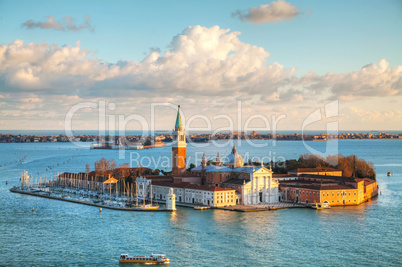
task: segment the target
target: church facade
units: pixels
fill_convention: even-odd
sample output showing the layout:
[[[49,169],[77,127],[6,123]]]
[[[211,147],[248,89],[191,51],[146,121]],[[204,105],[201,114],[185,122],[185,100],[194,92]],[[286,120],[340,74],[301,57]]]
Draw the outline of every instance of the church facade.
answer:
[[[207,165],[205,154],[203,156],[201,165],[196,167],[191,170],[193,174],[201,176],[204,184],[218,186],[226,188],[231,188],[236,190],[237,197],[236,204],[245,205],[249,205],[265,203],[275,203],[279,202],[279,184],[277,180],[273,179],[272,174],[272,170],[265,167],[261,163],[261,166],[244,166],[243,158],[238,154],[235,146],[234,146],[231,154],[227,156],[226,160],[222,163],[219,153],[218,154],[214,165]]]

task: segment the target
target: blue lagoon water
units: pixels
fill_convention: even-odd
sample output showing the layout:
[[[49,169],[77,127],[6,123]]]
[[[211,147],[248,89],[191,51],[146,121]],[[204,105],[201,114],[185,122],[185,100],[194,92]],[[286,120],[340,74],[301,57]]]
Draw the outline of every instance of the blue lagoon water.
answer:
[[[197,211],[187,208],[180,208],[175,212],[158,213],[117,211],[104,209],[102,214],[94,207],[24,195],[8,192],[12,186],[17,185],[22,171],[26,170],[37,178],[67,171],[73,172],[85,171],[85,164],[89,163],[92,169],[94,162],[102,157],[115,159],[119,164],[128,162],[132,159],[149,157],[155,158],[150,167],[155,167],[158,158],[170,158],[171,152],[170,147],[139,151],[127,151],[123,153],[126,159],[119,159],[119,150],[89,150],[89,143],[80,148],[70,143],[52,143],[0,144],[0,210],[0,266],[118,266],[118,258],[121,253],[166,253],[171,260],[171,266],[291,266],[306,265],[331,266],[348,265],[400,266],[402,249],[402,140],[339,140],[339,152],[345,155],[354,154],[374,163],[381,192],[379,197],[363,205],[352,207],[338,207],[327,210],[293,209],[248,213],[214,210]],[[243,156],[297,158],[300,154],[309,153],[301,141],[279,141],[275,144],[270,140],[267,147],[257,148],[244,142],[236,143],[239,153]],[[200,160],[203,152],[209,157],[215,157],[217,152],[224,156],[231,152],[231,144],[221,143],[222,147],[187,147],[189,162]],[[325,149],[325,142],[311,142],[307,144],[321,151]],[[26,154],[25,165],[16,162]],[[386,176],[387,171],[393,172],[391,177]],[[54,169],[46,171],[47,167],[53,165]],[[262,144],[268,141],[258,141]]]

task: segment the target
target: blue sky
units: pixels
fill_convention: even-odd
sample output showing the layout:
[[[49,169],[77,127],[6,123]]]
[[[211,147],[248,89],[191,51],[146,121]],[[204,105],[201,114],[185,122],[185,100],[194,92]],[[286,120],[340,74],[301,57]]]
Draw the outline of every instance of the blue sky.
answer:
[[[241,32],[240,38],[243,42],[263,47],[271,53],[270,61],[279,61],[285,66],[297,66],[302,74],[312,70],[322,73],[330,71],[341,72],[356,70],[366,64],[385,58],[392,65],[400,64],[402,57],[400,50],[402,39],[402,2],[398,1],[288,1],[301,9],[304,14],[289,22],[280,22],[255,25],[232,18],[231,13],[236,10],[241,10],[270,3],[267,1],[172,1],[1,1],[1,18],[0,31],[2,32],[1,43],[9,43],[17,39],[22,39],[26,42],[43,42],[72,45],[80,39],[82,47],[97,52],[96,57],[113,64],[119,60],[142,60],[150,48],[157,47],[164,51],[172,38],[188,26],[201,25],[207,27],[217,25],[223,28]],[[28,19],[43,21],[52,14],[57,20],[70,15],[79,23],[83,23],[86,14],[90,15],[95,32],[62,32],[41,29],[29,30],[20,26]]]
[[[57,72],[57,78],[42,77],[43,67],[39,61],[27,61],[36,76],[32,82],[19,80],[15,66],[10,65],[13,61],[9,58],[8,67],[0,70],[0,106],[3,110],[0,128],[5,129],[19,128],[18,123],[10,119],[13,113],[20,121],[32,121],[31,114],[49,113],[50,108],[58,105],[54,98],[65,98],[70,107],[80,101],[93,101],[106,100],[115,103],[122,110],[134,102],[139,109],[149,111],[149,102],[183,102],[182,107],[191,107],[198,102],[200,112],[208,117],[224,111],[235,112],[238,100],[242,100],[248,114],[284,113],[289,118],[283,122],[283,129],[299,129],[302,120],[293,120],[292,112],[306,116],[329,101],[336,99],[340,101],[340,128],[361,130],[376,128],[400,130],[402,112],[400,108],[402,79],[398,83],[401,73],[398,67],[402,61],[402,1],[281,1],[287,5],[298,10],[298,14],[291,18],[258,24],[231,15],[238,9],[245,14],[252,8],[257,8],[277,1],[8,1],[0,1],[0,44],[11,50],[11,45],[16,39],[22,40],[27,49],[29,43],[74,47],[79,40],[80,51],[87,50],[91,52],[83,58],[78,55],[77,62],[93,59],[100,60],[96,64],[119,65],[119,73],[115,74],[109,67],[101,77],[92,78],[94,74],[83,69],[78,81],[73,81],[77,76],[70,68],[67,75]],[[231,30],[220,35],[225,36],[237,31],[235,45],[239,50],[237,60],[244,60],[247,71],[232,73],[231,69],[238,68],[218,55],[211,55],[212,59],[220,59],[228,69],[225,74],[231,73],[230,82],[259,73],[240,88],[237,82],[229,85],[227,81],[203,85],[184,82],[177,84],[170,80],[164,80],[162,72],[150,73],[150,67],[136,66],[156,49],[160,49],[159,58],[170,62],[164,67],[177,68],[180,61],[163,58],[166,51],[174,51],[176,56],[182,55],[186,48],[184,43],[173,44],[174,37],[180,35],[186,36],[194,42],[203,42],[195,37],[195,29],[184,32],[189,27],[203,27],[198,30],[207,36],[214,25],[221,30]],[[48,16],[53,16],[56,23],[67,17],[73,18],[75,26],[84,25],[86,14],[90,19],[90,27],[75,31],[21,26],[29,20],[35,23],[48,21]],[[368,77],[359,72],[365,66],[371,64],[379,65],[380,60],[385,60],[389,72],[378,74],[371,68],[372,73]],[[63,126],[60,122],[67,110],[67,105],[62,111],[46,119],[36,119],[53,129]],[[200,63],[205,54],[187,54],[186,62]],[[206,102],[215,106],[212,110],[202,110]],[[128,62],[136,67],[123,69],[122,62]],[[197,70],[180,68],[181,71],[197,74]],[[27,103],[32,107],[31,113],[26,104],[22,110],[17,105]],[[277,70],[271,73],[265,68],[272,66]],[[208,81],[208,69],[201,72]],[[169,86],[153,84],[157,80]],[[86,124],[82,128],[92,128],[94,124]],[[382,118],[389,115],[389,125]],[[363,85],[357,80],[357,76],[364,80]],[[227,59],[233,52],[225,52]],[[242,48],[253,45],[256,49]],[[261,64],[252,65],[261,59]],[[221,104],[230,102],[230,107]],[[169,127],[161,123],[160,128]],[[212,48],[209,53],[219,50]],[[220,39],[223,46],[226,41]],[[50,103],[47,108],[44,102]]]

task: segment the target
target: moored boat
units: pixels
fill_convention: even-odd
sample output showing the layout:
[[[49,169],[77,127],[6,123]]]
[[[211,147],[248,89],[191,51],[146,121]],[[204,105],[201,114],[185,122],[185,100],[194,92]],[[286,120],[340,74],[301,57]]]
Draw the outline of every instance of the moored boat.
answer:
[[[142,205],[135,207],[134,208],[134,209],[145,210],[152,210],[157,209],[160,207],[158,206],[154,206],[150,204],[146,204],[148,205]]]
[[[387,173],[387,176],[391,176],[392,174],[389,170]]]
[[[210,208],[206,206],[196,206],[195,205],[194,210],[204,210]]]
[[[328,209],[330,208],[330,204],[327,202],[323,202],[325,203],[313,203],[310,207],[313,209]]]
[[[169,264],[170,262],[169,258],[167,258],[165,254],[151,254],[150,256],[140,255],[132,255],[132,256],[128,254],[121,254],[119,261],[119,263],[133,263],[152,264]]]

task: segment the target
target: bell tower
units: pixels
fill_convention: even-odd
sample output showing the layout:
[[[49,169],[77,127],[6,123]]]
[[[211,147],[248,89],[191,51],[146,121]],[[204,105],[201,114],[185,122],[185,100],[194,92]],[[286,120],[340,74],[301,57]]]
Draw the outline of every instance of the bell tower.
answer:
[[[182,173],[186,170],[186,133],[185,133],[181,118],[180,111],[180,106],[179,104],[178,109],[177,116],[175,126],[175,128],[172,135],[173,142],[172,147],[172,174],[174,175],[178,175]]]

